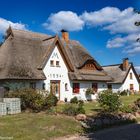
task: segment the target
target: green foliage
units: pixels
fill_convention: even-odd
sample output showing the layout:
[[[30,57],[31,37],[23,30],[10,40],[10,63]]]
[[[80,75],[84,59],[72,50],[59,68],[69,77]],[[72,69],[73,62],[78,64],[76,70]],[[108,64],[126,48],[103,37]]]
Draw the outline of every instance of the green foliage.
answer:
[[[30,109],[36,112],[36,111],[38,112],[42,110],[47,106],[45,106],[46,104],[46,98],[41,94],[36,91],[38,90],[30,89],[20,89],[22,90],[17,90],[9,92],[6,96],[6,97],[15,98],[16,98],[16,97],[21,99],[21,106],[22,110],[29,109]]]
[[[47,96],[46,101],[47,107],[49,108],[57,105],[58,100],[56,96],[53,94],[51,93]]]
[[[75,104],[65,104],[63,111],[63,113],[69,116],[74,116],[78,114],[85,114],[85,109],[84,111],[83,105],[84,105],[82,101],[79,101],[78,104],[73,103]]]
[[[131,113],[135,112],[135,107],[131,105],[123,105],[120,109],[121,112],[126,113]]]
[[[92,88],[88,88],[86,91],[86,96],[88,96],[92,94],[93,94],[93,89]]]
[[[77,97],[73,97],[70,101],[70,103],[78,104],[78,100]]]
[[[134,103],[138,110],[139,108],[140,110],[140,98],[138,98]]]
[[[102,107],[102,111],[105,112],[109,112],[109,113],[113,112],[111,113],[118,111],[120,107],[121,104],[119,95],[116,93],[114,93],[110,90],[107,90],[103,91],[99,94],[98,99],[98,101],[101,107]]]
[[[119,95],[124,96],[128,95],[128,91],[124,90],[120,92]]]

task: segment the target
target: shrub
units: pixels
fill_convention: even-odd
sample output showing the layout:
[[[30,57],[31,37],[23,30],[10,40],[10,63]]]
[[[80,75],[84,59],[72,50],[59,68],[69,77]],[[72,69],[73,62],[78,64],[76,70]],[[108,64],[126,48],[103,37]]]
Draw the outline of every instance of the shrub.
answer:
[[[114,93],[110,90],[106,90],[104,91],[103,91],[99,94],[98,99],[97,99],[99,103],[102,108],[102,111],[105,112],[111,112],[109,113],[113,112],[111,113],[118,111],[118,109],[119,109],[121,104],[119,96],[117,93]]]
[[[91,96],[89,95],[93,94],[93,89],[92,88],[88,88],[86,91],[86,96]]]
[[[85,111],[83,107],[83,102],[80,101],[78,104],[65,104],[63,111],[63,113],[70,116],[74,116],[78,114],[85,114]]]
[[[69,116],[75,116],[77,114],[76,111],[77,109],[76,104],[67,104],[64,106],[63,113]]]
[[[121,97],[122,96],[126,96],[128,93],[128,91],[124,90],[120,92]]]
[[[121,112],[126,113],[131,113],[135,112],[134,106],[129,105],[125,105],[121,107],[120,110]]]
[[[70,103],[78,104],[78,100],[77,97],[73,97],[70,101]]]
[[[32,109],[34,111],[40,111],[44,109],[46,104],[46,102],[45,97],[41,94],[36,91],[38,90],[30,89],[20,89],[22,90],[17,90],[9,92],[6,96],[5,94],[6,97],[15,98],[20,98],[21,100],[21,109],[24,110],[28,108],[28,109]]]
[[[138,98],[134,103],[139,109],[140,107],[140,98]]]
[[[47,107],[49,108],[57,105],[58,100],[56,96],[53,94],[51,93],[47,96],[46,101]]]

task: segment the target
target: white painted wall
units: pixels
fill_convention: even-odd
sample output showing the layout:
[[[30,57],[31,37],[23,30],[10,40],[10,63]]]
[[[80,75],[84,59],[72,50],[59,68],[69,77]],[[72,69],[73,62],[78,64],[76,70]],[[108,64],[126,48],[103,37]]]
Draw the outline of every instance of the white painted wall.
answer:
[[[73,82],[69,80],[68,74],[68,70],[66,65],[61,55],[57,46],[56,46],[47,62],[45,67],[43,71],[47,78],[44,82],[45,84],[45,89],[49,91],[50,91],[50,81],[53,80],[60,80],[60,100],[64,101],[66,97],[68,102],[70,99],[76,96],[78,97],[78,99],[86,100],[85,92],[87,88],[88,88],[92,87],[92,83],[95,83],[91,81],[90,82],[82,81],[75,81],[79,83],[80,83],[80,90],[79,94],[77,94],[73,93],[73,88],[72,90]],[[108,89],[106,83],[100,82],[98,82],[98,92],[102,90]],[[50,66],[50,61],[53,60],[55,65],[56,60],[60,62],[60,67],[53,66],[55,67]],[[68,91],[65,91],[65,83],[69,84],[68,85]],[[95,96],[92,96],[93,99],[95,99]]]
[[[131,68],[126,79],[122,86],[122,90],[128,90],[126,89],[130,90],[130,84],[133,84],[134,86],[134,91],[139,91],[139,84],[132,69]],[[132,73],[132,75],[133,79],[130,79],[130,73]]]
[[[71,88],[70,81],[68,75],[68,70],[66,65],[65,62],[64,62],[62,57],[57,46],[56,46],[53,51],[43,71],[47,78],[44,82],[45,84],[45,89],[49,91],[50,91],[50,80],[60,80],[60,101],[61,100],[65,101],[64,100],[64,99],[70,96],[71,95],[69,95],[72,89]],[[58,62],[59,60],[60,66],[61,67],[56,67],[55,65],[57,60]],[[50,61],[53,60],[54,62],[54,67],[50,66]],[[65,86],[66,82],[68,85],[68,91],[65,91]],[[58,96],[59,96],[59,95],[55,95]]]

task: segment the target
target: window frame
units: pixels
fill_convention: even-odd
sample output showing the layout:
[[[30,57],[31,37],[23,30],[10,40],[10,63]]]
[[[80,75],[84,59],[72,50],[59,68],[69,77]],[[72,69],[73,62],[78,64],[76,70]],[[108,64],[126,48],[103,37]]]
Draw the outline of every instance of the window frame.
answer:
[[[50,60],[50,66],[53,67],[54,67],[54,60]]]
[[[65,83],[65,91],[68,91],[68,83]]]
[[[32,89],[36,89],[36,82],[30,82],[30,88]]]
[[[93,92],[98,92],[98,83],[92,83],[92,86]]]
[[[80,83],[73,83],[73,93],[75,94],[79,94],[80,92]]]
[[[112,90],[112,84],[107,84],[107,86],[108,90]]]
[[[129,87],[130,85],[130,91],[133,91],[134,89],[134,84],[130,84]]]
[[[133,79],[133,75],[131,71],[130,73],[130,79],[132,80]]]
[[[60,61],[56,61],[56,67],[60,67]],[[58,64],[57,65],[57,63],[58,63]]]

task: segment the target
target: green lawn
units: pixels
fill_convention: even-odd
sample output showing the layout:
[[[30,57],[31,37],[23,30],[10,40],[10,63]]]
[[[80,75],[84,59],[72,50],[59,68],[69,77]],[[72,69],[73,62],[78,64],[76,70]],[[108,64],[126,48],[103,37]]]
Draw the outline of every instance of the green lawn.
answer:
[[[136,101],[139,97],[140,99],[140,94],[137,94],[137,95],[123,96],[121,96],[121,100],[123,104],[124,103],[126,105],[128,105],[134,103],[134,101]]]
[[[15,115],[11,115],[0,117],[0,137],[13,137],[14,140],[48,140],[55,137],[59,137],[67,135],[71,135],[77,133],[82,132],[82,129],[79,122],[75,121],[75,119],[71,117],[69,117],[62,115],[48,115],[48,114],[44,112],[42,113],[23,113]],[[94,101],[93,102],[85,103],[84,106],[87,115],[94,114],[98,113],[97,112],[100,108],[98,103]],[[140,95],[132,95],[130,96],[123,96],[122,95],[121,100],[125,105],[132,104],[136,99],[140,98]],[[63,109],[64,105],[58,105],[56,109],[57,111],[61,112]]]
[[[0,137],[13,137],[14,140],[48,140],[51,138],[57,137],[74,134],[82,130],[81,129],[80,123],[76,122],[73,118],[64,116],[60,116],[48,115],[44,113],[22,113],[22,114],[7,116],[1,117],[0,120]]]

